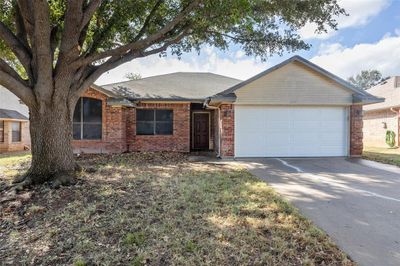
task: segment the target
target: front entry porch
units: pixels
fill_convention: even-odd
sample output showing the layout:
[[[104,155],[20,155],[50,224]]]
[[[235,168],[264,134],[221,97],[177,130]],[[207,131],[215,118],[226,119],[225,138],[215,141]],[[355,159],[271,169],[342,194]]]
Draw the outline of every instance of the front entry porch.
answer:
[[[217,125],[218,119],[215,115],[218,111],[204,108],[202,104],[197,104],[193,103],[191,106],[191,152],[212,152],[216,151],[216,143]]]

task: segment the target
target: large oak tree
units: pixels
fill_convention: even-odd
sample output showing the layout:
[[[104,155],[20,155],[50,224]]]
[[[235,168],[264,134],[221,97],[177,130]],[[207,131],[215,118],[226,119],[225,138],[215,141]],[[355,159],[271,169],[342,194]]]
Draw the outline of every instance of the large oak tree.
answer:
[[[32,148],[32,164],[26,175],[18,180],[26,185],[43,183],[47,181],[68,183],[70,179],[64,176],[71,176],[76,166],[71,146],[72,132],[72,117],[75,106],[81,94],[105,72],[129,61],[155,54],[180,56],[182,53],[194,50],[200,51],[202,45],[209,45],[224,50],[233,45],[240,47],[248,55],[253,55],[264,59],[273,54],[310,48],[297,33],[298,29],[310,22],[317,26],[317,31],[323,31],[329,28],[336,28],[335,17],[346,12],[338,6],[336,0],[46,0],[0,0],[0,84],[15,94],[29,107]]]

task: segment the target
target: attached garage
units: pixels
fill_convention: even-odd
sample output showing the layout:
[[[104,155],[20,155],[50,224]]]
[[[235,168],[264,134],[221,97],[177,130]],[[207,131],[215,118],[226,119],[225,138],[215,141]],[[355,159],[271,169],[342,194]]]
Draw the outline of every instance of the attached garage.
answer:
[[[295,56],[211,98],[209,104],[224,106],[221,119],[221,154],[237,157],[316,157],[357,156],[361,155],[363,147],[362,140],[362,105],[384,101],[375,97],[363,90],[356,88],[347,82],[299,56]],[[227,108],[231,108],[231,113],[227,112]],[[231,101],[230,105],[223,104]]]
[[[300,157],[339,156],[348,156],[349,148],[348,132],[349,128],[348,115],[348,108],[344,107],[337,107],[315,106],[311,107],[299,106],[265,106],[235,105],[235,157]]]

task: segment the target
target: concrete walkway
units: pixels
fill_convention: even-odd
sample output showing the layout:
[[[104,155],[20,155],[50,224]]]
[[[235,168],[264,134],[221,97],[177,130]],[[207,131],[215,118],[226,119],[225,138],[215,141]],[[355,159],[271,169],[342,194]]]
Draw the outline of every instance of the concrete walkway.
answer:
[[[299,159],[263,159],[242,160],[251,172],[267,182],[297,207],[318,226],[327,232],[338,245],[360,265],[400,265],[400,168],[371,163],[367,161],[337,158]]]

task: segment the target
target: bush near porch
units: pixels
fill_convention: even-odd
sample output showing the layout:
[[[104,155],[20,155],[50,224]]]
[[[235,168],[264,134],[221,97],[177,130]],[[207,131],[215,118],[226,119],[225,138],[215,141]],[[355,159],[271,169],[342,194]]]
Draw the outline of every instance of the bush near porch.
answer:
[[[78,159],[83,166],[97,168],[95,173],[82,172],[79,183],[73,187],[63,187],[57,190],[51,190],[46,185],[19,194],[16,200],[0,203],[0,261],[5,264],[15,265],[28,264],[57,265],[73,264],[78,265],[245,265],[353,265],[352,261],[320,230],[274,192],[265,182],[261,181],[239,166],[232,164],[210,164],[189,162],[186,156],[179,154],[165,154],[142,153],[136,154],[85,156]],[[6,183],[29,166],[30,155],[0,157],[2,171],[1,182]]]

